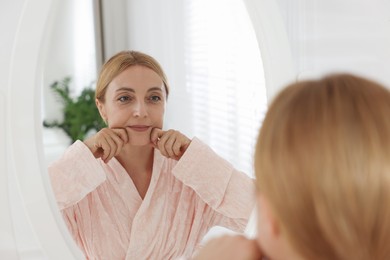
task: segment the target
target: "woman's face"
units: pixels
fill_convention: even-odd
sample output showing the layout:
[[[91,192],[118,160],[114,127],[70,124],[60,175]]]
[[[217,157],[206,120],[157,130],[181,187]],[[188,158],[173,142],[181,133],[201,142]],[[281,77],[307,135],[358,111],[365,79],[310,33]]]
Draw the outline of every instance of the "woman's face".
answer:
[[[162,128],[165,109],[166,97],[166,93],[163,82],[159,75],[152,70],[144,66],[134,65],[124,71],[114,78],[108,86],[105,95],[105,102],[103,103],[97,100],[97,105],[101,115],[110,128],[130,128],[130,145],[146,145],[150,144],[150,133],[153,128]]]

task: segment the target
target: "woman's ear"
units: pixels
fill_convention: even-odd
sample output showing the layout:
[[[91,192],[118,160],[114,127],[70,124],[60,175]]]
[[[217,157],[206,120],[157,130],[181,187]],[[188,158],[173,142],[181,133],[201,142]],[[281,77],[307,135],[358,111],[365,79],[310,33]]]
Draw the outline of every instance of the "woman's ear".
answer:
[[[257,201],[257,208],[258,212],[257,213],[258,217],[257,230],[258,242],[264,252],[268,254],[269,256],[273,254],[279,243],[280,239],[280,227],[279,222],[275,215],[269,202],[265,196],[258,191],[256,195]]]
[[[100,100],[96,99],[95,98],[95,102],[101,116],[104,122],[107,124],[107,116],[105,108],[104,103],[103,104]]]
[[[298,252],[292,246],[286,235],[283,224],[278,216],[276,215],[270,202],[264,195],[258,192],[257,196],[258,220],[258,225],[257,229],[258,233],[258,242],[261,248],[263,253],[267,256],[267,259],[303,259]]]

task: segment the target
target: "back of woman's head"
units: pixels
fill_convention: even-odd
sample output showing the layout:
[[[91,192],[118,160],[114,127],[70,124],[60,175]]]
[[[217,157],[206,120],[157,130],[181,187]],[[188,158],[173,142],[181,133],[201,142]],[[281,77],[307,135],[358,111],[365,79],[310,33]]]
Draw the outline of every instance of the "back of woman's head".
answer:
[[[110,58],[103,66],[100,72],[96,88],[95,98],[99,99],[102,102],[104,102],[105,93],[108,86],[112,80],[122,72],[129,68],[129,67],[137,65],[146,67],[152,70],[160,76],[164,84],[166,92],[166,96],[168,97],[169,91],[169,85],[165,74],[160,64],[152,57],[144,53],[136,51],[121,51]]]
[[[271,105],[262,126],[256,149],[255,162],[258,189],[269,202],[276,217],[280,222],[284,233],[291,244],[306,259],[390,259],[390,96],[389,91],[377,83],[353,75],[343,74],[329,76],[317,81],[306,81],[290,85],[279,94]]]

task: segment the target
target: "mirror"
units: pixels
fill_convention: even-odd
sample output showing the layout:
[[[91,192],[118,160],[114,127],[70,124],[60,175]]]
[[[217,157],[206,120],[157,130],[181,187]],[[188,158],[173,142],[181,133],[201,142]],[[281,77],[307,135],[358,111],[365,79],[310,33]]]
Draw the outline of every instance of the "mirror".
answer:
[[[35,234],[44,255],[51,259],[71,259],[80,256],[73,243],[66,234],[66,230],[59,214],[51,193],[44,161],[44,153],[42,145],[42,131],[40,111],[40,89],[43,84],[42,78],[43,70],[43,59],[48,43],[44,41],[54,15],[52,11],[58,1],[52,0],[20,0],[16,1],[18,9],[8,8],[14,16],[14,20],[18,27],[9,29],[2,27],[15,41],[5,46],[11,54],[7,60],[1,63],[3,71],[9,71],[5,82],[6,90],[0,96],[4,95],[6,102],[4,127],[7,136],[6,145],[7,151],[2,150],[1,158],[7,158],[6,170],[2,174],[10,180],[14,177],[16,184],[6,186],[6,190],[17,187],[17,194],[23,199],[19,201],[22,205],[23,211],[32,225]],[[286,82],[292,79],[292,72],[288,44],[285,36],[282,22],[275,3],[271,1],[248,1],[244,2],[250,12],[262,54],[263,62],[268,93],[270,97]],[[10,207],[11,203],[8,194],[4,193],[2,205],[5,209],[5,216],[9,216],[7,223],[17,221],[12,218],[15,214]],[[10,251],[17,252],[22,250],[16,246],[17,242],[9,244]],[[5,230],[9,230],[10,241],[15,241],[12,230],[14,228],[8,226]],[[0,112],[4,111],[0,106]]]

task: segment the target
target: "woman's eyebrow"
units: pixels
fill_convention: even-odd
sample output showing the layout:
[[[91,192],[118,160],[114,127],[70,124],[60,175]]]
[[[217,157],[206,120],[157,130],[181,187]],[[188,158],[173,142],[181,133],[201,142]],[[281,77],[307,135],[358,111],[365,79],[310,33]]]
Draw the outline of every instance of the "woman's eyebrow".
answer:
[[[135,93],[135,90],[133,88],[127,87],[120,87],[122,88],[118,88],[118,89],[114,91],[116,92],[125,91],[129,91]]]
[[[149,89],[148,88],[148,92],[155,91],[161,91],[162,93],[162,88],[160,87],[153,87]]]
[[[115,92],[126,91],[133,92],[133,93],[137,92],[132,88],[128,87],[121,87],[117,89],[116,88]],[[162,92],[162,88],[160,87],[151,87],[147,92],[155,91],[159,91]]]

